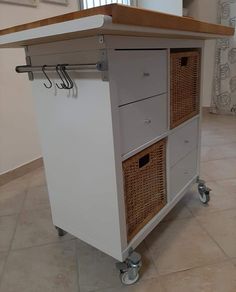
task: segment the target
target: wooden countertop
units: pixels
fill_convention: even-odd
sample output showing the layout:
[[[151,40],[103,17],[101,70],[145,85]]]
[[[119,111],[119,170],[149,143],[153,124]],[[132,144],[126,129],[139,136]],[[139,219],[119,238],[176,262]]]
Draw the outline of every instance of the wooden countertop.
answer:
[[[12,27],[0,30],[0,37],[32,29],[39,29],[49,25],[65,23],[66,22],[84,19],[87,17],[96,16],[110,16],[112,25],[122,25],[148,28],[175,31],[206,34],[214,36],[234,36],[234,28],[220,25],[203,22],[189,18],[172,15],[149,10],[132,7],[118,4],[111,4],[103,6],[85,10],[70,13],[25,24]],[[104,28],[104,34],[117,34],[112,32],[110,28],[107,33]],[[103,33],[101,25],[99,33]],[[95,29],[94,34],[98,33]],[[23,44],[27,45],[27,41]]]

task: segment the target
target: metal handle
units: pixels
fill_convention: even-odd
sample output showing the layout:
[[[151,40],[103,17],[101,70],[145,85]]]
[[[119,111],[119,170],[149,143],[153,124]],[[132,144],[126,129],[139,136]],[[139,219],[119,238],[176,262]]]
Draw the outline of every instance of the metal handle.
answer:
[[[144,122],[146,124],[151,124],[151,119],[145,119]]]

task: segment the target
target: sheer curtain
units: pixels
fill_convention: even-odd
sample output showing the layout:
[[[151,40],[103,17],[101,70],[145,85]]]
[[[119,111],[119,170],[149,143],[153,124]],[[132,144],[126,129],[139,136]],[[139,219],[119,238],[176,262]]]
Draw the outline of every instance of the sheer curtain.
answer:
[[[134,1],[132,0],[80,0],[80,7],[83,9],[91,8],[94,7],[108,4],[115,3],[123,4],[128,5],[132,5]]]
[[[221,39],[217,40],[216,45],[215,72],[214,71],[213,90],[211,108],[211,112],[221,114],[231,114],[236,115],[236,37],[228,39],[230,38]],[[218,23],[235,27],[236,21],[236,0],[221,0],[217,2],[218,8]]]

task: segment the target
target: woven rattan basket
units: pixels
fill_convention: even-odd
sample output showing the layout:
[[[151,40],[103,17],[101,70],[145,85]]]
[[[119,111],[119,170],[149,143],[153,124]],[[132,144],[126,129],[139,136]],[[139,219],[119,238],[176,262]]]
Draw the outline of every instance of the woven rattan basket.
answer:
[[[170,116],[171,120],[170,127],[174,128],[187,120],[191,118],[199,113],[200,99],[200,92],[199,94],[200,86],[200,51],[185,51],[183,52],[171,52],[171,65],[170,63],[171,75],[170,73],[171,78],[170,82],[171,86],[171,96],[170,100],[171,112]]]
[[[135,155],[123,162],[124,189],[125,195],[126,213],[127,235],[129,242],[167,203],[166,180],[166,140],[165,138]]]

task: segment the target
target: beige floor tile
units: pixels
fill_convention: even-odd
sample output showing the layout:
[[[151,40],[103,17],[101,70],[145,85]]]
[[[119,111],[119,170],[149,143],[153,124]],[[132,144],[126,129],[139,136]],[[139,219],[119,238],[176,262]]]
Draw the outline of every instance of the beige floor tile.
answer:
[[[227,129],[221,128],[223,129],[211,130],[204,130],[203,128],[202,133],[201,140],[202,146],[212,146],[229,144],[234,143],[236,142],[236,136],[235,131],[236,129]]]
[[[146,242],[153,260],[160,274],[165,274],[204,265],[224,259],[225,256],[218,246],[211,239],[194,218],[189,218],[185,219],[177,220],[162,223],[146,238]]]
[[[44,168],[39,168],[37,169],[32,172],[31,173],[29,179],[29,187],[35,187],[39,186],[44,185],[46,184],[46,180]]]
[[[223,180],[218,180],[217,183],[219,185],[225,189],[229,194],[232,194],[236,195],[236,177],[235,179]]]
[[[236,267],[230,262],[223,262],[215,265],[198,268],[172,274],[162,277],[162,283],[166,290],[166,292],[214,292],[236,292]]]
[[[201,151],[201,161],[208,161],[226,158],[236,157],[236,143],[232,143],[232,144],[221,145],[207,146],[202,146]]]
[[[7,254],[6,252],[0,252],[0,278],[1,280],[1,276],[3,272],[4,265],[6,260]]]
[[[192,214],[185,205],[183,198],[167,215],[163,220],[163,222],[171,220],[175,220],[189,218],[194,216]]]
[[[225,127],[229,129],[234,128],[236,128],[236,118],[235,116],[223,115],[218,115],[206,113],[204,113],[203,116],[203,128],[214,128],[218,129],[221,128],[225,128]]]
[[[99,290],[95,292],[165,292],[162,287],[159,280],[157,279],[150,279],[152,280],[147,280],[139,282],[134,285],[130,286],[124,286],[113,288],[106,289],[104,290]],[[82,289],[81,292],[83,292]]]
[[[15,235],[13,241],[12,248],[15,249],[30,247],[38,245],[51,243],[60,241],[69,240],[73,238],[71,235],[67,234],[62,237],[58,237],[57,231],[53,225],[51,215],[50,209],[38,209],[40,210],[23,211],[20,215]]]
[[[122,285],[119,278],[119,271],[117,270],[115,265],[117,261],[111,257],[84,243],[78,240],[78,247],[77,245],[78,253],[79,279],[80,286],[81,292],[87,292],[97,290],[103,291],[107,288],[116,287],[117,289],[121,289]],[[153,278],[157,276],[157,272],[154,266],[144,245],[142,245],[136,249],[142,256],[142,260],[143,264],[142,269],[140,275],[140,281],[147,279]]]
[[[229,193],[221,186],[218,183],[214,182],[209,182],[208,181],[207,186],[213,190],[210,193],[210,201],[207,205],[202,204],[200,200],[199,199],[199,194],[196,187],[191,191],[186,194],[183,200],[194,216],[200,216],[205,215],[211,212],[216,212],[229,209],[236,208],[236,194]]]
[[[67,242],[32,248],[13,251],[10,253],[6,264],[0,288],[1,292],[58,292],[78,292],[77,273],[77,269],[75,251],[75,241],[67,241]]]
[[[200,168],[200,178],[205,181],[208,182],[213,180],[211,176],[209,175],[208,171],[206,171],[202,162],[201,161]]]
[[[26,195],[27,184],[24,182],[17,180],[18,181],[13,181],[4,186],[0,187],[0,216],[10,215],[17,214],[19,213],[22,207],[24,199]]]
[[[201,224],[207,231],[211,236],[225,252],[229,257],[236,257],[236,243],[235,245],[236,239],[236,209],[231,209],[233,210],[227,210],[205,215],[206,216],[201,216],[197,218]]]
[[[234,141],[226,141],[224,137],[218,133],[213,133],[209,131],[210,132],[202,132],[201,142],[202,146],[210,146],[219,145],[223,145],[227,143],[227,144],[231,142],[236,142]]]
[[[23,209],[26,210],[30,210],[37,209],[46,208],[50,207],[50,205],[47,187],[46,185],[42,185],[38,186],[30,187],[27,192],[26,198],[25,200]]]
[[[0,187],[0,192],[5,191],[19,191],[24,190],[28,187],[29,181],[28,175],[23,175],[25,176],[20,177],[9,182],[8,183],[1,186]]]
[[[201,168],[203,171],[203,173],[207,174],[211,180],[215,180],[213,181],[219,180],[236,178],[236,158],[227,158],[229,159],[213,160],[215,161],[202,162],[201,164]]]
[[[0,219],[0,252],[5,251],[7,251],[10,247],[11,242],[15,231],[17,219],[17,217],[16,215],[13,215],[9,216],[1,216]]]

